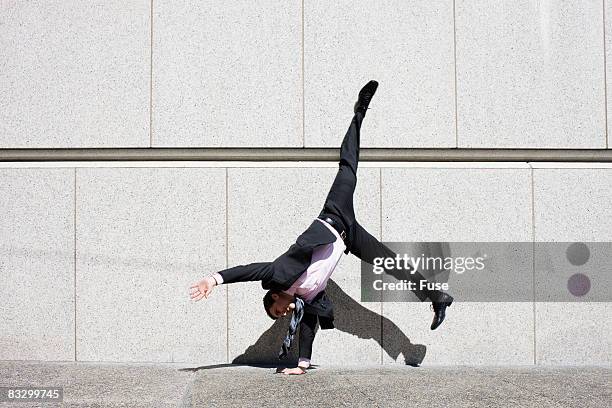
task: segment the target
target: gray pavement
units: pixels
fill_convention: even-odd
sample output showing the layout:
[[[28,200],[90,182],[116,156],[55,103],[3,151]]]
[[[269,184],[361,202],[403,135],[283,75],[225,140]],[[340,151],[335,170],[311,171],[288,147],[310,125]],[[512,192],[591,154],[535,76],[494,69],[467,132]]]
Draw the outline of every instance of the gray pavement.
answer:
[[[396,407],[489,407],[493,406],[532,407],[609,407],[612,400],[612,369],[608,367],[427,367],[391,366],[343,367],[315,367],[302,376],[287,376],[275,373],[275,368],[223,365],[199,366],[195,364],[137,364],[68,362],[0,361],[0,386],[61,386],[64,390],[64,403],[0,403],[0,407],[10,406],[21,407],[185,407],[284,406],[298,404],[307,406]]]

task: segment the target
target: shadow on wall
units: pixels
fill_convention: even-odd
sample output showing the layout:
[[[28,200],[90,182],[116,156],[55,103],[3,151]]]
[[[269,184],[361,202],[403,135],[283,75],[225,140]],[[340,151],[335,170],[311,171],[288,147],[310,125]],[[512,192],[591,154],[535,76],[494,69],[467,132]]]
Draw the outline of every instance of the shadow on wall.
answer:
[[[426,353],[425,345],[412,344],[407,336],[390,320],[366,308],[353,299],[340,288],[333,280],[329,280],[326,290],[334,305],[334,324],[336,329],[364,339],[374,339],[390,357],[396,360],[402,353],[404,357],[404,363],[413,366],[417,366],[422,363]],[[231,364],[221,364],[199,367],[191,370],[208,369],[239,365],[263,367],[285,367],[297,364],[298,355],[299,333],[294,340],[290,353],[286,359],[282,360],[277,359],[281,344],[287,330],[289,316],[278,320],[241,354],[234,359]],[[381,337],[381,322],[385,332],[384,341]],[[313,346],[326,347],[323,343]]]

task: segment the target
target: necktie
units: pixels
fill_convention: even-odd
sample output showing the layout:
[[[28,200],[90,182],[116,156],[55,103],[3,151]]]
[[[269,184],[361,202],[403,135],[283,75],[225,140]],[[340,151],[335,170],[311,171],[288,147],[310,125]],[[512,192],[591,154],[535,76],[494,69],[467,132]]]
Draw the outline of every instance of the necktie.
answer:
[[[295,308],[293,311],[288,330],[287,334],[284,339],[282,345],[281,350],[279,353],[279,359],[283,359],[286,358],[290,349],[293,339],[304,313],[304,301],[300,298],[296,296],[295,303]]]

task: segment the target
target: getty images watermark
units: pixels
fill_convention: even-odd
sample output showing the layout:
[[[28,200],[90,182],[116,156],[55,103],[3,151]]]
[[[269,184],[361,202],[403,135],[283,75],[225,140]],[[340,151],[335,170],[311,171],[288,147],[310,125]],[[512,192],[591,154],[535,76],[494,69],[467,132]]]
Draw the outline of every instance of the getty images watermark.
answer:
[[[548,302],[612,302],[612,243],[607,242],[385,242],[396,255],[390,256],[384,254],[374,257],[372,264],[361,261],[361,301],[420,301],[413,292],[427,290],[441,290],[451,293],[457,301],[492,302],[527,302],[531,301]]]

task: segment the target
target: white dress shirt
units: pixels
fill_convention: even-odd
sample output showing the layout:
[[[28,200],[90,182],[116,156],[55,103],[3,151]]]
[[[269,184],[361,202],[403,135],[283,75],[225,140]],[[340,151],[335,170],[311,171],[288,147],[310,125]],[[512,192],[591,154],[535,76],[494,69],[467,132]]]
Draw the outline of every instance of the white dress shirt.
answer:
[[[324,290],[331,275],[335,269],[346,247],[338,232],[330,225],[326,222],[317,218],[318,221],[322,223],[336,236],[336,240],[332,243],[318,246],[313,251],[310,265],[307,269],[290,288],[284,291],[289,294],[299,296],[306,302],[310,302],[319,293]]]

